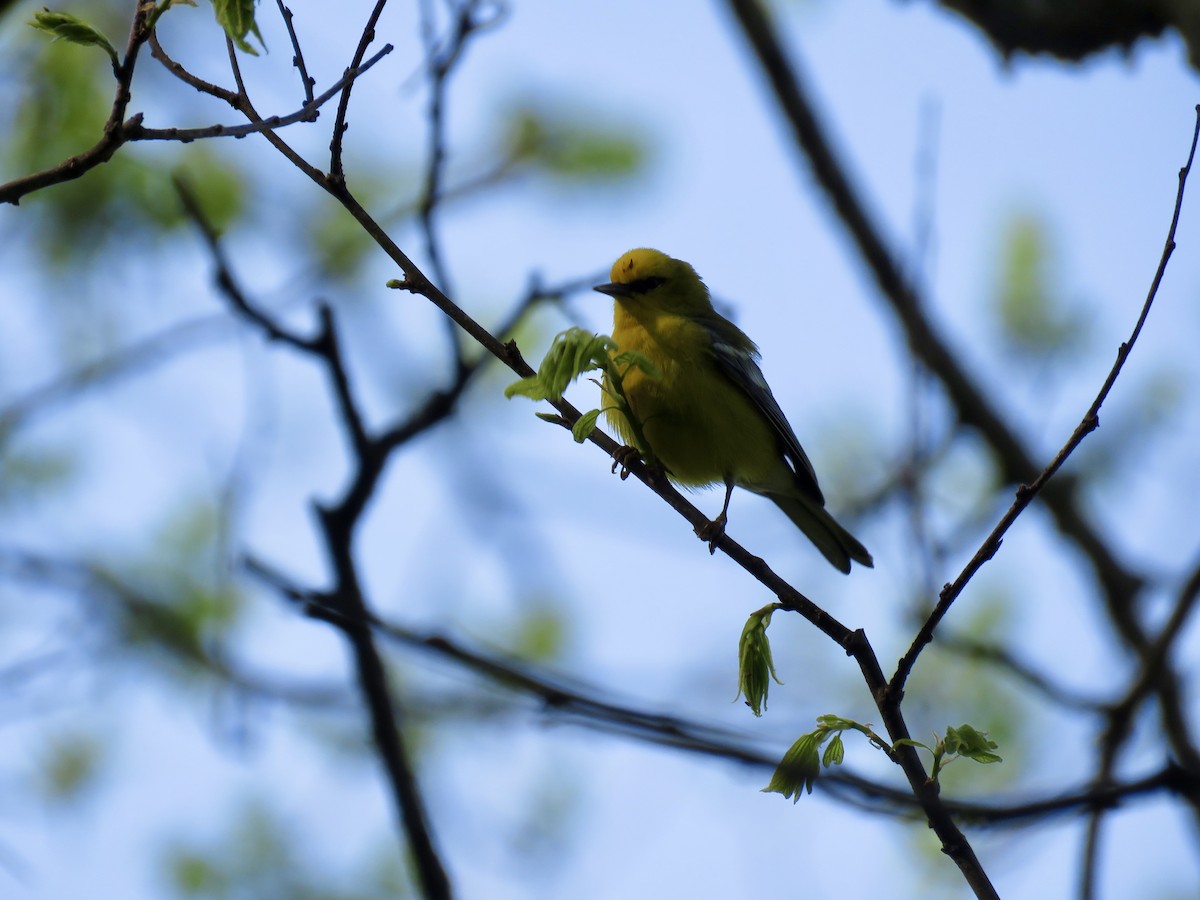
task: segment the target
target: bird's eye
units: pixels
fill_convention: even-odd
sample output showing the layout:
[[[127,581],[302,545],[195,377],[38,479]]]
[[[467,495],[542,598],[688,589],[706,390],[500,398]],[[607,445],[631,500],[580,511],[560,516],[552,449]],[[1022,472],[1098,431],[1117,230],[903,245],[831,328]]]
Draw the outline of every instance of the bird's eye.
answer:
[[[626,289],[631,293],[645,293],[665,283],[667,279],[657,276],[648,276],[631,281],[626,285]]]

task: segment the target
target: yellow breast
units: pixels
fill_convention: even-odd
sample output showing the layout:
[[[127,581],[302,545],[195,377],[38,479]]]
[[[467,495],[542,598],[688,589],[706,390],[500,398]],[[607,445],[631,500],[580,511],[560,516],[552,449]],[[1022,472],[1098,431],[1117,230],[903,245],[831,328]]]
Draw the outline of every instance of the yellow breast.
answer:
[[[721,372],[709,348],[711,339],[705,327],[684,317],[639,310],[636,317],[618,302],[615,306],[613,338],[620,352],[635,350],[646,356],[660,371],[657,380],[634,368],[624,375],[624,387],[652,451],[678,484],[700,486],[723,481],[728,477],[747,486],[776,481],[783,462],[770,426],[746,395]],[[621,414],[609,411],[606,418],[626,443],[635,444],[634,434]]]

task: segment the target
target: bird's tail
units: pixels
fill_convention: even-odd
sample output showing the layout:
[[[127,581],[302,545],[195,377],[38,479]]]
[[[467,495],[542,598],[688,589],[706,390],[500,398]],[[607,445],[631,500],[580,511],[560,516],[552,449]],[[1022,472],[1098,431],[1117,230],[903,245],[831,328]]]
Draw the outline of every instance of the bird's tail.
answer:
[[[844,573],[850,573],[852,560],[866,567],[873,567],[872,556],[862,544],[833,518],[823,507],[805,498],[771,493],[765,495],[784,511],[793,522],[812,542],[832,565]]]

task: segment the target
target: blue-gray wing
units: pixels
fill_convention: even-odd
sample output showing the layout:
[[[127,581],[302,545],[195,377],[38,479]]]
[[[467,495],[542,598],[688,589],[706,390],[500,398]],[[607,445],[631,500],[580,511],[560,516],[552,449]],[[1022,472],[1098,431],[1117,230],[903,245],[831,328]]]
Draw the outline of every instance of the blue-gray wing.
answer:
[[[795,473],[797,485],[819,504],[824,506],[824,500],[812,465],[769,387],[756,361],[757,353],[752,342],[731,324],[723,320],[720,327],[709,329],[712,336],[711,350],[718,365],[729,378],[745,392],[766,419],[777,436],[785,457]],[[746,343],[742,346],[736,345],[720,332],[727,328],[733,329],[736,336]]]

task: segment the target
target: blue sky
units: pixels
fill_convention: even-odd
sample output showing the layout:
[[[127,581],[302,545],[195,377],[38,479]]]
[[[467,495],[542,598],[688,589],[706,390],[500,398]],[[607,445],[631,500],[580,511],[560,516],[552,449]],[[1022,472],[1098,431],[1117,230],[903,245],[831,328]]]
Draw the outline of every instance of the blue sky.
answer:
[[[833,136],[888,236],[926,288],[938,322],[1046,459],[1082,414],[1134,320],[1159,257],[1200,93],[1174,36],[1076,66],[1019,58],[1005,65],[967,24],[920,3],[786,3],[782,24]],[[657,148],[646,176],[599,197],[549,183],[524,183],[446,212],[442,233],[459,303],[484,321],[495,321],[536,270],[552,281],[603,272],[626,248],[649,245],[690,261],[762,350],[764,370],[827,486],[832,510],[884,478],[891,458],[856,458],[856,447],[898,448],[905,433],[910,379],[896,327],[791,143],[743,43],[720,4],[515,2],[507,22],[474,43],[450,87],[451,173],[513,95],[535,95],[645,130]],[[614,480],[599,452],[541,424],[526,401],[503,401],[499,373],[480,381],[460,416],[394,461],[358,544],[367,586],[386,615],[483,643],[535,599],[566,605],[572,634],[561,668],[653,707],[737,726],[784,747],[821,712],[875,720],[845,656],[801,623],[779,620],[771,627],[782,680],[762,721],[734,703],[736,641],[746,614],[771,599],[724,557],[710,558],[682,521],[639,484]],[[434,822],[462,897],[833,896],[856,900],[905,883],[913,896],[964,896],[956,875],[917,829],[863,816],[816,794],[795,805],[761,792],[762,774],[558,726],[528,712],[511,725],[449,727],[424,765]],[[252,448],[257,482],[240,519],[240,538],[257,553],[319,582],[324,571],[308,502],[339,491],[346,466],[319,379],[308,365],[249,338],[195,353],[157,377],[69,409],[39,427],[42,440],[88,433],[95,456],[78,494],[23,521],[15,538],[32,545],[134,546],[161,517],[163,498],[216,491],[242,447],[243,421],[267,411]],[[221,738],[223,712],[148,691],[121,666],[81,678],[62,721],[118,721],[114,767],[132,773],[71,814],[0,817],[0,846],[13,846],[34,874],[13,896],[160,896],[161,887],[146,860],[162,834],[217,835],[244,791],[276,798],[323,860],[348,866],[386,838],[391,816],[374,770],[334,769],[329,755],[298,738],[286,711],[252,708],[249,743]],[[950,618],[1003,595],[1029,656],[1083,688],[1115,684],[1109,639],[1088,608],[1087,586],[1036,510],[1019,525]],[[729,532],[850,625],[866,627],[887,670],[908,643],[903,614],[914,576],[902,520],[884,515],[861,528],[878,566],[844,579],[821,562],[767,503],[735,494]],[[1053,237],[1063,298],[1083,309],[1092,332],[1086,354],[1066,372],[1026,373],[996,351],[990,300],[1004,227],[1018,213],[1039,217]],[[1198,406],[1183,402],[1166,438],[1147,444],[1139,465],[1093,500],[1098,522],[1139,563],[1176,567],[1196,546],[1195,522],[1178,498],[1197,496]],[[350,310],[346,335],[375,416],[395,409],[395,392],[439,380],[441,324],[419,299],[385,292],[383,258],[369,298],[333,296]],[[398,49],[356,87],[347,148],[352,185],[356,160],[411,166],[423,149],[423,96],[413,76],[420,54],[411,10],[397,3],[378,31]],[[1156,373],[1173,373],[1194,398],[1199,257],[1190,201],[1158,305],[1101,422],[1122,422]],[[1188,825],[1155,803],[1116,816],[1106,834],[1105,898],[1200,888]],[[1070,820],[1026,834],[971,834],[1003,896],[1065,896],[1073,891],[1082,827]],[[266,599],[237,649],[253,667],[305,676],[342,677],[347,667],[337,636]],[[268,227],[311,189],[297,176],[261,198],[269,210],[230,239],[233,258],[259,295],[281,301],[339,287],[308,284],[296,256]],[[155,268],[94,276],[101,297],[126,283],[155,324],[219,311],[200,248],[175,245]],[[523,869],[507,840],[524,813],[550,787],[570,798],[570,826],[552,857]],[[328,22],[321,3],[292,7],[318,84],[338,78],[356,38],[353,21]],[[246,65],[260,111],[291,111],[296,93],[283,34],[261,6],[269,54]],[[1089,750],[1079,728],[1053,732],[1054,758],[1009,763],[1039,788],[1072,784]],[[925,198],[915,159],[933,142],[932,249],[915,258],[914,218]],[[12,728],[0,743],[0,766],[19,782],[44,718]],[[588,293],[569,300],[571,315],[601,332],[611,323],[606,298]],[[141,106],[168,124],[177,87],[151,73]],[[206,11],[179,9],[163,25],[167,46],[182,46],[187,27],[208,35]],[[0,248],[2,305],[24,304],[19,258]],[[909,723],[921,735],[954,717],[934,688]],[[566,318],[543,314],[524,354],[535,361]],[[251,169],[280,165],[263,143],[243,140],[233,151]],[[419,660],[415,681],[438,688],[461,683],[453,670]],[[484,498],[466,506],[453,485],[473,464]],[[331,114],[293,139],[316,154],[326,143]],[[18,387],[45,377],[36,361],[4,367]],[[849,747],[847,765],[885,776],[866,746]],[[217,77],[221,55],[188,48],[188,61]],[[22,210],[4,208],[0,230],[16,228]],[[715,514],[720,495],[703,492],[696,503]],[[572,396],[580,407],[595,404],[586,383]],[[419,247],[411,228],[398,229],[401,246]]]

